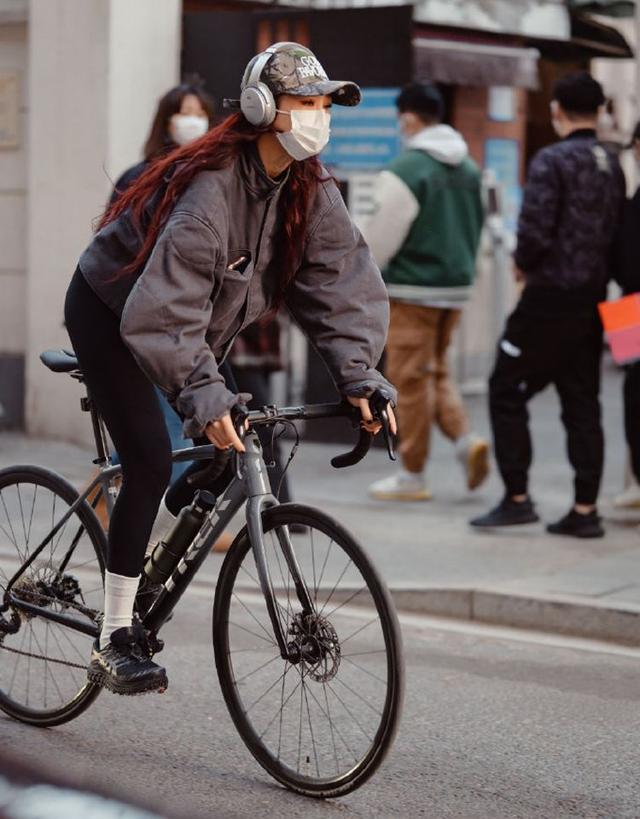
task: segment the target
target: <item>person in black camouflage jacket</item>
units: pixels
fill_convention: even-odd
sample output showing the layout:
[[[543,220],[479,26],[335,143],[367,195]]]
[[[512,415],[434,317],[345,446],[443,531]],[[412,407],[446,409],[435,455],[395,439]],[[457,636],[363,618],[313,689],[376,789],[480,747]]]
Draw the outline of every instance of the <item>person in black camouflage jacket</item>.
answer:
[[[607,283],[611,276],[612,245],[624,202],[625,180],[617,158],[598,142],[595,131],[598,109],[605,102],[601,86],[587,72],[566,75],[555,84],[551,109],[553,124],[562,141],[541,150],[531,162],[519,223],[515,261],[517,278],[524,283],[523,294],[500,339],[495,367],[490,380],[489,402],[496,458],[506,491],[504,499],[487,514],[470,521],[476,528],[532,523],[539,519],[528,493],[528,472],[532,458],[527,405],[533,395],[553,383],[560,398],[569,459],[575,473],[575,502],[568,514],[546,528],[549,533],[598,538],[604,534],[596,506],[603,465],[604,446],[599,398],[602,331],[596,304],[605,298]]]

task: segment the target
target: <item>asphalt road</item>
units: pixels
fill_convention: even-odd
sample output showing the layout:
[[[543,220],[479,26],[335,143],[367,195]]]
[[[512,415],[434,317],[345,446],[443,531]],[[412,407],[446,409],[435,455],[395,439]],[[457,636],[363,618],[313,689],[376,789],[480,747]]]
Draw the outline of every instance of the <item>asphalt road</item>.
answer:
[[[104,693],[89,711],[70,724],[49,730],[33,729],[0,715],[0,750],[133,797],[159,809],[192,818],[278,815],[282,817],[408,817],[501,819],[581,817],[615,819],[640,817],[640,651],[411,617],[402,618],[406,657],[407,683],[404,717],[396,743],[385,764],[362,789],[330,803],[311,800],[287,792],[269,779],[242,744],[226,711],[215,675],[210,636],[210,594],[201,588],[188,594],[165,633],[167,647],[162,656],[169,672],[170,688],[165,694],[125,699]]]

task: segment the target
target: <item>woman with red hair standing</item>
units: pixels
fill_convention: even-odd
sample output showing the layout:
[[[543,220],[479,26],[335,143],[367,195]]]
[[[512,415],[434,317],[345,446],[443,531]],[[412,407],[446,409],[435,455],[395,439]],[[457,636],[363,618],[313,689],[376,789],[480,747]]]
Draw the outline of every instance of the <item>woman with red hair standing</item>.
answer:
[[[361,91],[354,83],[330,80],[311,51],[295,43],[280,43],[253,58],[243,76],[238,111],[199,139],[158,159],[107,210],[97,234],[81,257],[67,294],[65,314],[70,336],[94,402],[104,418],[122,461],[123,482],[110,523],[107,560],[104,624],[90,661],[91,678],[120,693],[136,693],[167,687],[166,672],[140,651],[141,629],[132,624],[132,612],[150,531],[171,471],[170,444],[153,385],[159,386],[182,416],[184,436],[208,440],[218,447],[243,449],[230,417],[230,409],[242,400],[218,369],[239,330],[284,303],[323,357],[341,393],[362,410],[363,424],[377,432],[366,397],[379,386],[393,396],[393,389],[375,368],[384,347],[388,324],[388,300],[382,278],[358,230],[354,227],[336,185],[316,158],[329,138],[330,105],[358,105]]]

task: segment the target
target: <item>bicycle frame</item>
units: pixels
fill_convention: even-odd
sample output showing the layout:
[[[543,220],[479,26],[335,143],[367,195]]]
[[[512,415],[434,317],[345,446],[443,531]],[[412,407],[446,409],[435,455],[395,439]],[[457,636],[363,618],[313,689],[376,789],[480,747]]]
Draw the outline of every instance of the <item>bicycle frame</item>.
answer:
[[[234,477],[204,522],[198,534],[170,576],[143,620],[144,626],[155,636],[166,621],[206,558],[214,544],[245,501],[247,526],[260,584],[281,656],[285,659],[294,659],[278,616],[276,599],[268,572],[262,523],[262,512],[280,503],[271,493],[260,443],[256,432],[250,429],[245,438],[246,453],[238,453]],[[121,474],[121,466],[102,465],[98,474],[9,581],[0,613],[12,606],[19,611],[47,619],[94,637],[99,635],[98,625],[24,601],[12,594],[11,589],[23,573],[37,558],[76,510],[100,484],[105,495],[113,484],[113,480]],[[278,541],[293,578],[296,591],[304,615],[312,613],[313,605],[300,571],[287,527],[283,527],[277,531]],[[211,459],[215,452],[215,446],[205,445],[174,451],[171,458],[175,462]],[[81,534],[80,530],[61,561],[62,570],[67,565]],[[109,465],[109,460],[105,453],[103,460]]]

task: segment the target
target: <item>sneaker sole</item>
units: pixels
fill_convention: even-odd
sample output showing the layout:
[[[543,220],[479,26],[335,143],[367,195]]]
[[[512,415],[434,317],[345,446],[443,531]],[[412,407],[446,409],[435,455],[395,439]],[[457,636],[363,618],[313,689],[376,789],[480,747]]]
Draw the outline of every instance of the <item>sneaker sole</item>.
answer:
[[[469,490],[473,490],[479,487],[485,481],[489,474],[490,469],[489,464],[489,444],[485,441],[474,443],[469,452],[467,460],[467,486]]]
[[[521,520],[502,523],[483,523],[471,521],[469,523],[472,527],[476,528],[489,529],[511,527],[511,526],[528,525],[541,521],[538,515],[532,515],[531,517]]]
[[[573,531],[567,531],[555,530],[546,526],[546,532],[555,535],[578,538],[581,539],[595,539],[604,537],[605,533],[603,529],[591,530],[586,530],[581,532]]]
[[[132,696],[155,692],[160,693],[164,693],[168,686],[168,680],[166,674],[162,677],[155,680],[149,680],[142,683],[119,683],[115,681],[101,669],[89,667],[87,675],[89,681],[113,693],[121,695]]]
[[[369,495],[376,500],[391,501],[427,501],[432,499],[432,494],[427,490],[423,490],[400,492],[391,492],[375,491],[369,491]]]

